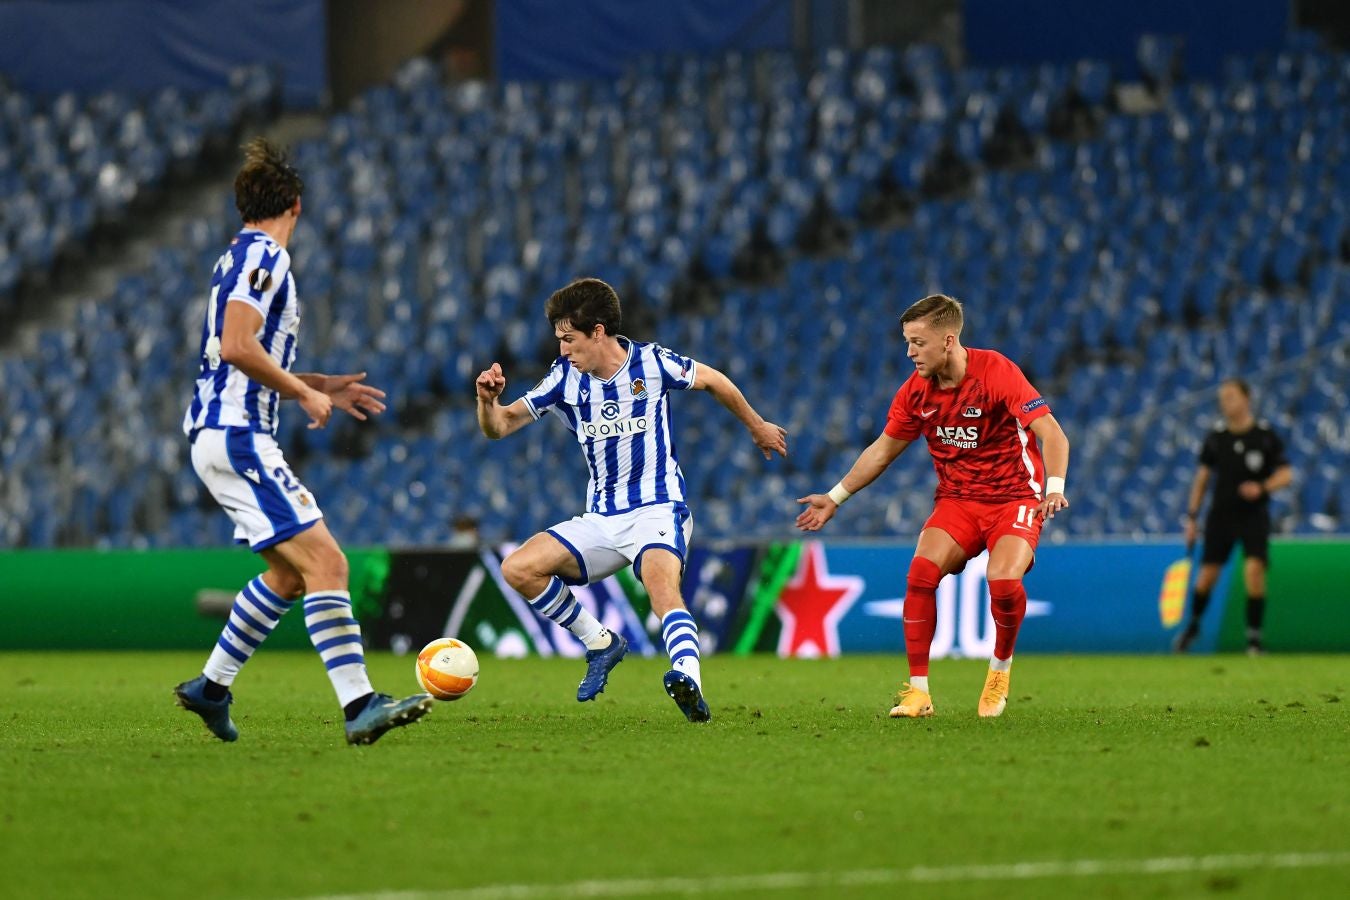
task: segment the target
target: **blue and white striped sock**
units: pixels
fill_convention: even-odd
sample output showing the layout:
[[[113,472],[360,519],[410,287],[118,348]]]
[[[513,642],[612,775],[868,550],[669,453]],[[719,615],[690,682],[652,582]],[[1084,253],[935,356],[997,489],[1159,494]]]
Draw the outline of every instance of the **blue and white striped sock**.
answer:
[[[666,614],[661,621],[663,640],[674,670],[688,674],[701,687],[700,649],[696,624],[691,614],[686,609],[676,609]]]
[[[374,692],[366,671],[360,627],[353,615],[349,591],[325,590],[306,595],[304,599],[305,624],[311,640],[323,661],[341,705],[345,707],[353,701]]]
[[[293,605],[295,601],[284,599],[273,592],[259,575],[249,582],[236,597],[226,624],[202,671],[209,680],[226,687],[232,684],[241,668],[277,625],[280,619]]]
[[[609,631],[574,598],[565,583],[555,575],[540,595],[528,601],[532,608],[541,616],[567,629],[586,645],[588,650],[600,649],[610,644]]]

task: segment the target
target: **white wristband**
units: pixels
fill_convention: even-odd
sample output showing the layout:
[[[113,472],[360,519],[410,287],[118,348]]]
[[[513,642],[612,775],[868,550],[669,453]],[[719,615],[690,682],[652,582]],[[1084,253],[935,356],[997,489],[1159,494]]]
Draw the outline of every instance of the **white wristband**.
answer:
[[[852,496],[851,492],[844,488],[842,481],[831,488],[827,495],[837,505],[842,505],[848,498]]]
[[[1048,476],[1046,480],[1045,497],[1056,493],[1064,496],[1065,488],[1065,478],[1057,476]]]

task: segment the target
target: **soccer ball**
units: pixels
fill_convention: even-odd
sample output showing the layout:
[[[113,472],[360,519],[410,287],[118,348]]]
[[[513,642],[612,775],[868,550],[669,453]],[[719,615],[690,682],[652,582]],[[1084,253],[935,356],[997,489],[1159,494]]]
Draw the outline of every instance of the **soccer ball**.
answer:
[[[426,645],[419,653],[416,662],[416,677],[421,687],[435,699],[448,701],[457,700],[469,692],[477,682],[479,671],[479,664],[473,649],[463,642],[452,638],[440,638]]]

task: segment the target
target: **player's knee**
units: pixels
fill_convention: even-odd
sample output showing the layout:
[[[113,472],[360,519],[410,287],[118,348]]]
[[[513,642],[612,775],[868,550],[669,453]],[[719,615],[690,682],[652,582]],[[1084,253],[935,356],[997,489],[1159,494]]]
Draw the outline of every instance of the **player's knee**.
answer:
[[[336,583],[347,584],[349,575],[349,566],[347,558],[340,548],[334,544],[317,555],[315,562],[313,577],[316,583],[331,584]]]
[[[503,561],[501,567],[502,577],[516,590],[520,591],[533,579],[535,567],[530,563],[527,555],[520,550],[516,550],[507,556]]]
[[[991,562],[986,571],[986,579],[991,582],[997,580],[1020,581],[1026,570],[1020,570],[1017,563],[1010,565],[1006,563],[998,564]]]
[[[920,589],[935,589],[941,580],[941,570],[936,563],[924,557],[916,556],[912,559],[908,572],[907,579],[908,586]]]

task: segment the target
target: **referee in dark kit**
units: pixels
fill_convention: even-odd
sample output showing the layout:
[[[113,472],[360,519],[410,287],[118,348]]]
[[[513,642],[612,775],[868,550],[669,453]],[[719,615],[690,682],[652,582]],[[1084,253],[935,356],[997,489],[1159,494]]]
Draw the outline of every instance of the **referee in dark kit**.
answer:
[[[1266,577],[1270,531],[1269,494],[1292,483],[1292,473],[1283,442],[1266,421],[1257,421],[1252,413],[1250,385],[1239,378],[1222,381],[1217,394],[1223,421],[1206,437],[1199,456],[1199,465],[1190,491],[1185,529],[1188,552],[1197,538],[1197,519],[1213,473],[1214,489],[1205,523],[1202,563],[1194,585],[1190,619],[1173,644],[1175,652],[1187,651],[1199,635],[1200,623],[1220,573],[1238,541],[1243,545],[1248,655],[1263,653],[1262,630],[1266,598]]]

